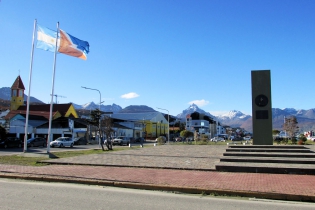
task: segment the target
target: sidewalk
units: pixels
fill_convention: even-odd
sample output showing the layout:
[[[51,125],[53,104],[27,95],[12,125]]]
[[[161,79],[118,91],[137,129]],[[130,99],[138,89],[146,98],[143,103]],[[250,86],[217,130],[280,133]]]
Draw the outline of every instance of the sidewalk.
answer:
[[[82,156],[60,159],[51,159],[47,161],[55,164],[51,165],[38,167],[29,166],[0,165],[0,177],[5,178],[18,178],[47,181],[66,182],[91,184],[152,190],[159,190],[185,192],[188,193],[229,195],[262,198],[302,201],[315,201],[315,176],[307,175],[240,173],[236,173],[218,172],[214,170],[215,165],[226,148],[226,146],[179,146],[166,145],[154,147],[134,149],[94,155]]]

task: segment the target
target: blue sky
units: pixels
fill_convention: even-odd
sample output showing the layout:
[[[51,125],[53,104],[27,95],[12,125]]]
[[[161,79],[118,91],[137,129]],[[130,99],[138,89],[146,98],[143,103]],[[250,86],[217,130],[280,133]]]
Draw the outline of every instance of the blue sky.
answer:
[[[194,103],[204,110],[214,115],[232,110],[238,110],[251,115],[251,70],[271,70],[272,108],[286,108],[307,109],[314,108],[315,48],[315,1],[311,0],[187,0],[69,0],[1,0],[0,5],[0,66],[1,70],[0,87],[11,87],[19,73],[28,93],[32,38],[34,19],[41,25],[55,30],[58,20],[61,29],[78,38],[90,42],[90,52],[86,61],[62,54],[57,54],[54,94],[66,97],[57,99],[59,103],[73,102],[81,105],[92,101],[99,104],[99,92],[80,88],[83,86],[100,90],[102,99],[105,105],[116,103],[123,108],[130,105],[146,105],[154,108],[158,107],[166,109],[173,115],[177,115]],[[31,87],[31,95],[46,103],[50,103],[54,53],[34,48],[34,56]]]

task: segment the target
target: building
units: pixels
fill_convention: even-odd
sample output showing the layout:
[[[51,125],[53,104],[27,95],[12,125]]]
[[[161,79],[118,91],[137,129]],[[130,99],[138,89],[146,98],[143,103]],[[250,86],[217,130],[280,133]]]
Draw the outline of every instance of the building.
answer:
[[[9,133],[13,134],[22,139],[24,138],[26,121],[27,107],[24,101],[24,92],[25,88],[21,78],[18,76],[13,84],[11,88],[11,99],[10,110],[4,118],[9,126]],[[71,103],[66,104],[53,104],[52,111],[52,122],[51,133],[53,136],[53,140],[56,136],[75,135],[76,130],[82,132],[87,130],[87,125],[83,121],[79,121],[76,111]],[[28,138],[38,136],[43,137],[47,137],[48,133],[48,127],[50,116],[50,104],[42,104],[40,105],[29,105],[29,109],[28,124],[27,132]],[[78,127],[69,126],[73,121],[77,123],[73,123]],[[68,123],[64,123],[65,120]]]
[[[217,122],[212,118],[206,115],[202,114],[201,114],[198,112],[194,112],[186,116],[186,130],[188,130],[194,133],[195,133],[195,131],[199,134],[203,134],[207,135],[211,138],[217,135],[225,132],[225,130],[221,124]]]
[[[143,137],[147,139],[154,139],[161,135],[168,137],[169,129],[169,125],[167,120],[161,112],[146,112],[144,113],[128,113],[104,114],[111,118],[113,123],[112,128],[114,131],[114,136],[139,137]],[[53,104],[52,111],[52,118],[51,129],[52,139],[62,136],[80,137],[83,135],[89,138],[95,136],[97,139],[98,133],[98,128],[89,125],[88,120],[79,118],[74,106],[70,103],[66,104]],[[5,119],[9,125],[9,133],[24,140],[25,132],[27,106],[24,102],[24,85],[19,75],[11,87],[11,108]],[[49,126],[50,110],[50,104],[32,105],[30,103],[29,108],[28,124],[27,133],[27,138],[35,137],[37,136],[47,138]]]
[[[142,137],[148,139],[154,139],[162,135],[168,137],[169,130],[168,126],[168,122],[162,113],[158,112],[146,112],[144,113],[121,113],[109,114],[108,116],[113,119],[113,121],[116,125],[114,129],[116,133],[116,136],[124,136],[137,138],[138,137]],[[117,125],[124,126],[124,128],[118,128]]]

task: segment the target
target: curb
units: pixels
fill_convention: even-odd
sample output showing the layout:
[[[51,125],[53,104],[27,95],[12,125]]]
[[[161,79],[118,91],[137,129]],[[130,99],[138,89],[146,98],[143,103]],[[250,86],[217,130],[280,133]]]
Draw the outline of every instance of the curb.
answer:
[[[207,189],[186,187],[182,187],[167,185],[161,185],[143,184],[127,182],[117,182],[105,180],[100,180],[84,178],[72,178],[57,176],[49,176],[27,175],[15,173],[8,173],[0,172],[0,178],[18,179],[39,181],[50,182],[72,183],[81,184],[97,185],[117,187],[123,188],[127,188],[147,190],[162,191],[177,192],[193,194],[205,194],[219,196],[232,196],[251,197],[265,199],[281,200],[294,201],[308,201],[315,202],[315,195],[300,195],[277,193],[272,193],[258,192],[250,191],[252,192],[244,191],[237,191],[217,189]]]

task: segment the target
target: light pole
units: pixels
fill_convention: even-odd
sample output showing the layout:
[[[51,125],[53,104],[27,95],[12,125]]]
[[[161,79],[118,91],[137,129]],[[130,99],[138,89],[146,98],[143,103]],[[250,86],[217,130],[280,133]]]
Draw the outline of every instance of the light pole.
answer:
[[[168,112],[168,145],[169,143],[170,136],[169,127],[169,111],[166,109],[156,107],[158,108],[156,109],[164,110]]]
[[[101,99],[101,93],[98,89],[94,89],[86,87],[81,86],[82,88],[87,89],[98,91],[100,95],[99,111],[100,112],[99,121],[99,148],[101,146],[100,141],[101,141],[100,137],[101,139],[101,102],[102,104]]]

